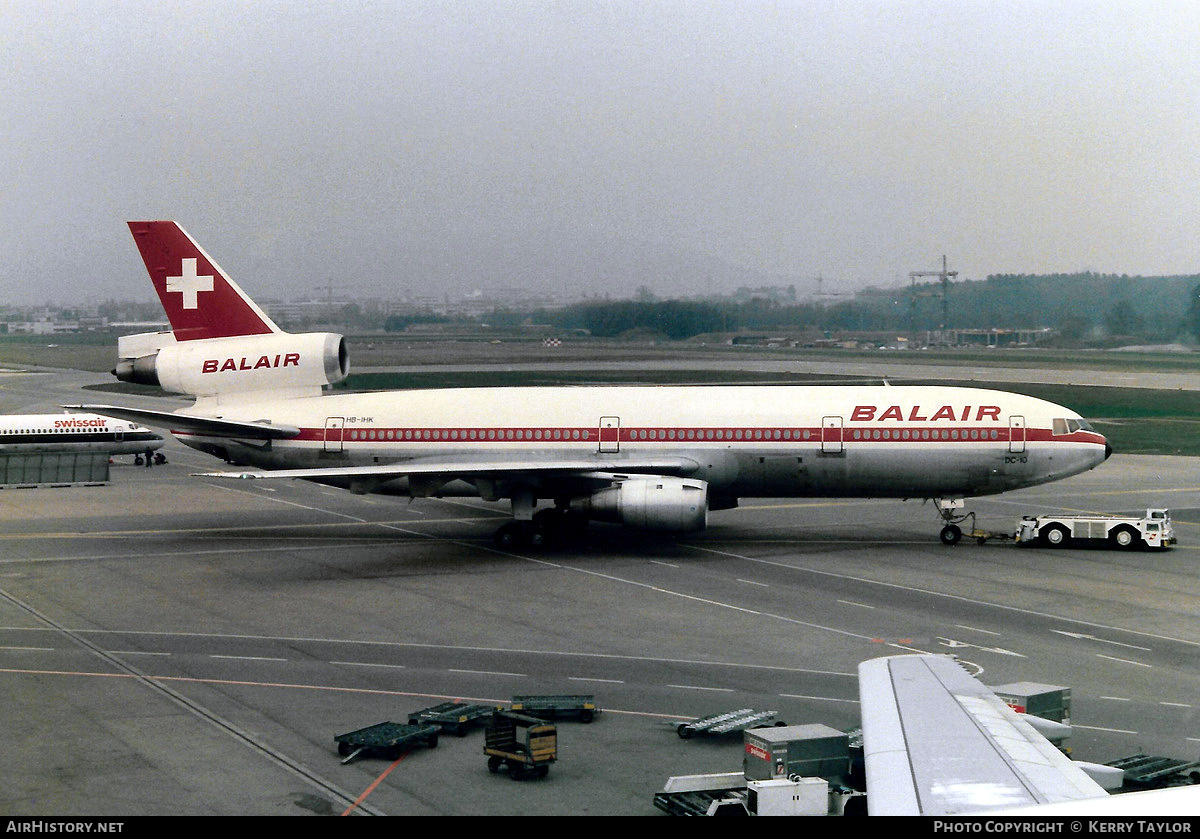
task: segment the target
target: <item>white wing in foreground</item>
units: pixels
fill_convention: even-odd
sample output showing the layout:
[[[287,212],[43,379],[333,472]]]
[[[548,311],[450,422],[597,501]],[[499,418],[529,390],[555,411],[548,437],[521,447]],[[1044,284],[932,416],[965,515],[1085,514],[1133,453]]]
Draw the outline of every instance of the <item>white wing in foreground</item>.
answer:
[[[1108,792],[986,687],[964,671],[951,657],[926,655],[905,655],[870,660],[858,665],[869,812],[873,815],[955,815],[1047,804],[1109,798]]]

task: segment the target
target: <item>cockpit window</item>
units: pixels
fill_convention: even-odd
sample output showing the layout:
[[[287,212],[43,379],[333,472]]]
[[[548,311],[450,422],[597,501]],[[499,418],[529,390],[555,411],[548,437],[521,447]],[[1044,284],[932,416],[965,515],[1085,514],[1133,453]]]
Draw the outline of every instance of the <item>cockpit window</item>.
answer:
[[[1088,431],[1094,431],[1092,427],[1087,421],[1080,418],[1055,418],[1053,421],[1053,434],[1058,435],[1070,434],[1081,430]]]

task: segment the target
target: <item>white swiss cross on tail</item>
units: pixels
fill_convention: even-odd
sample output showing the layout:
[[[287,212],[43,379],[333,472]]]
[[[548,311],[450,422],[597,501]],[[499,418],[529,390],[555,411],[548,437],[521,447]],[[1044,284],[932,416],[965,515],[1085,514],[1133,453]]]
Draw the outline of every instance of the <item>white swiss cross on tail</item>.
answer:
[[[171,292],[177,292],[182,294],[182,308],[189,310],[198,308],[198,292],[213,292],[213,275],[197,275],[197,258],[183,258],[181,268],[181,276],[166,276],[166,291]]]

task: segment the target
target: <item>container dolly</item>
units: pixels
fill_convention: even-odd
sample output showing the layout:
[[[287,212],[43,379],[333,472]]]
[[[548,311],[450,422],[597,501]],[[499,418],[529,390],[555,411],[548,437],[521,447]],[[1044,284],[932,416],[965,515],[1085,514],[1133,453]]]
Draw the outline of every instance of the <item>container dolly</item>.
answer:
[[[410,713],[408,720],[409,725],[417,725],[423,723],[435,725],[444,731],[451,731],[460,737],[464,737],[472,724],[485,719],[498,710],[498,706],[493,705],[447,702]]]
[[[706,734],[717,735],[730,733],[756,727],[761,727],[773,722],[777,711],[760,711],[748,708],[700,718],[691,721],[673,722],[678,736],[683,739],[688,739],[696,734]],[[786,725],[782,720],[772,723],[778,726]]]
[[[382,722],[371,726],[335,736],[338,754],[343,758],[342,763],[347,764],[366,752],[373,752],[393,761],[399,758],[406,747],[414,743],[423,742],[431,749],[437,746],[439,730],[435,725],[404,725],[392,722]]]
[[[1110,762],[1106,764],[1123,770],[1125,774],[1125,786],[1135,789],[1145,789],[1194,784],[1200,783],[1200,762],[1176,759],[1139,753]]]
[[[557,718],[574,716],[584,723],[590,723],[600,711],[596,706],[593,695],[513,695],[511,702],[512,711],[544,719],[552,720]]]

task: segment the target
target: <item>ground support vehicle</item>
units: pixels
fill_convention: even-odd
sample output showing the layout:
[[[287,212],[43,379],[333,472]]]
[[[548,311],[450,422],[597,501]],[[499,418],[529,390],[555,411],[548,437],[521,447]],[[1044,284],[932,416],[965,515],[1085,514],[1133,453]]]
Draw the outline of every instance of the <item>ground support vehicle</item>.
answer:
[[[410,726],[422,723],[436,725],[443,731],[452,732],[460,737],[465,736],[471,725],[485,721],[500,707],[493,705],[447,702],[410,713],[408,720]]]
[[[551,720],[563,717],[577,717],[582,723],[590,723],[599,712],[592,695],[513,695],[511,702],[511,710],[526,715]]]
[[[1017,541],[1022,544],[1038,543],[1048,547],[1064,547],[1074,542],[1093,542],[1102,541],[1115,548],[1130,549],[1143,547],[1161,549],[1177,543],[1167,509],[1147,509],[1145,516],[1131,515],[1048,515],[1023,517],[1018,527]]]
[[[740,802],[743,798],[748,785],[742,772],[705,775],[675,776],[669,778],[663,790],[655,794],[653,800],[655,807],[670,815],[689,816],[704,816],[715,812],[726,803]]]
[[[1200,762],[1182,760],[1139,753],[1110,762],[1106,765],[1121,769],[1125,772],[1124,788],[1129,791],[1200,783]]]
[[[772,724],[777,711],[760,711],[748,708],[700,718],[690,721],[672,722],[680,738],[687,739],[696,734],[708,734],[717,735],[743,731],[749,728]],[[785,724],[781,721],[773,724],[781,726]]]
[[[553,724],[537,718],[502,710],[493,714],[486,730],[484,751],[488,758],[488,770],[495,774],[506,765],[509,776],[515,780],[532,777],[545,777],[549,771],[549,767],[557,758],[557,737],[556,728]]]
[[[824,815],[865,814],[865,798],[862,793],[818,777],[810,778],[794,776],[788,778],[748,779],[736,772],[705,775],[679,776],[670,777],[662,790],[654,795],[653,802],[656,808],[670,815],[687,816],[752,815]]]
[[[335,736],[338,754],[343,757],[342,764],[348,763],[365,753],[375,753],[389,760],[397,760],[408,745],[423,742],[432,749],[437,746],[439,730],[435,725],[404,725],[392,722],[382,722],[371,726]]]

